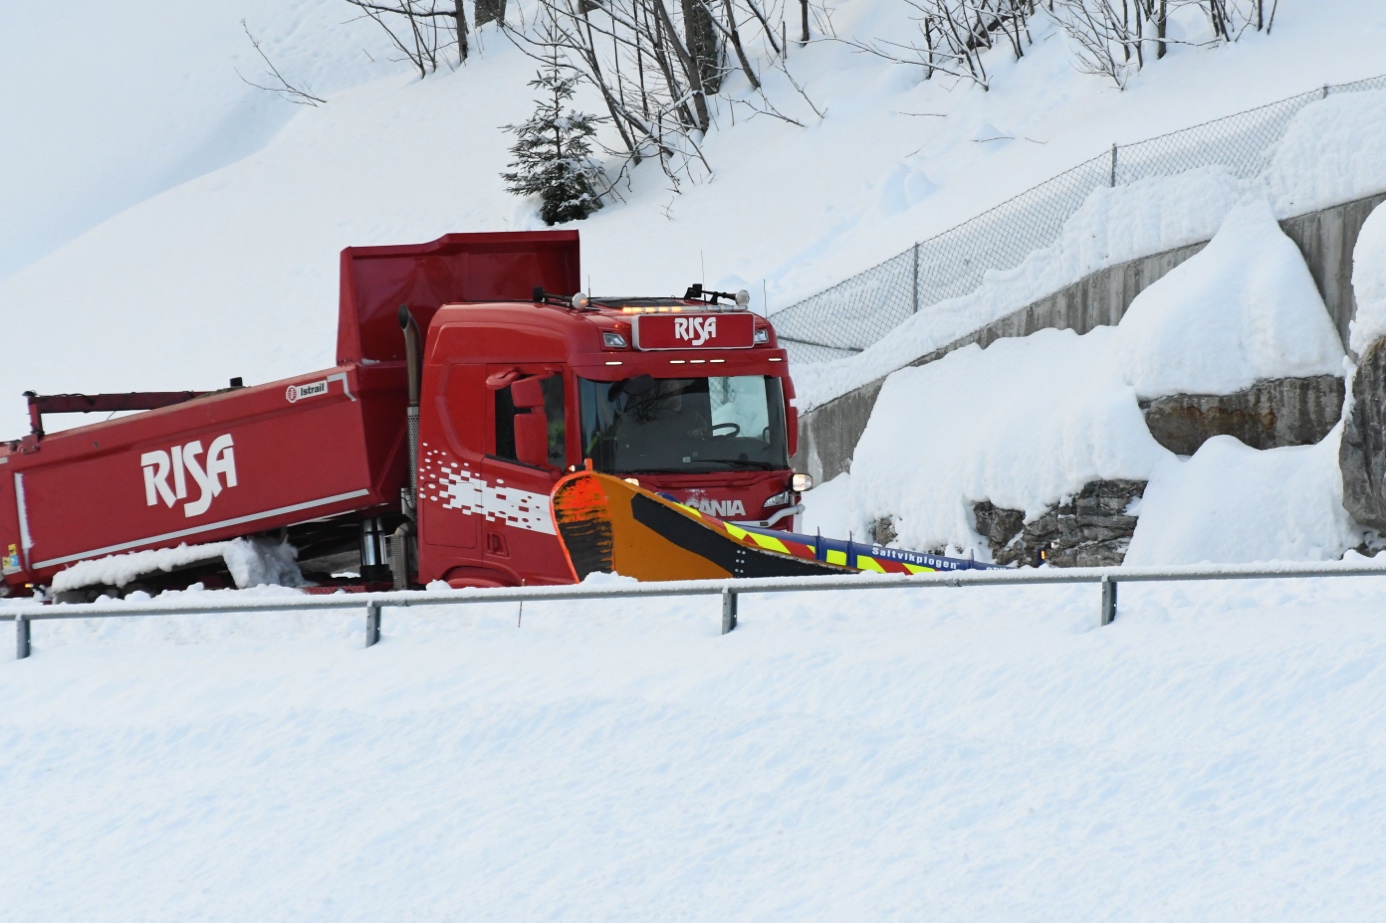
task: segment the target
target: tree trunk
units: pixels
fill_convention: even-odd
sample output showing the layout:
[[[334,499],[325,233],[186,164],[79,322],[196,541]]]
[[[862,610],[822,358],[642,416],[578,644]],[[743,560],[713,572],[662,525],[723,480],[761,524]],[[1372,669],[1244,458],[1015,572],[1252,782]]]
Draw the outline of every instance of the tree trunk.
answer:
[[[669,46],[673,49],[689,80],[696,119],[696,128],[705,133],[710,126],[710,115],[702,82],[700,69],[689,52],[683,45],[663,0],[654,0],[653,4]]]
[[[728,19],[728,27],[733,45],[740,65],[754,89],[760,90],[760,82],[751,65],[744,50],[736,24],[734,13],[730,0],[722,0]]]
[[[703,89],[706,93],[715,95],[720,88],[721,74],[721,50],[711,13],[703,0],[681,0],[685,35],[685,43]]]
[[[496,22],[505,23],[506,0],[475,0],[475,20],[477,28],[490,22]],[[460,6],[461,0],[458,0]]]
[[[1166,55],[1167,45],[1165,41],[1167,31],[1167,0],[1159,0],[1159,7],[1156,24],[1157,24],[1157,60],[1162,58]]]
[[[460,64],[465,64],[468,56],[468,33],[463,0],[455,0],[454,10],[455,26]]]

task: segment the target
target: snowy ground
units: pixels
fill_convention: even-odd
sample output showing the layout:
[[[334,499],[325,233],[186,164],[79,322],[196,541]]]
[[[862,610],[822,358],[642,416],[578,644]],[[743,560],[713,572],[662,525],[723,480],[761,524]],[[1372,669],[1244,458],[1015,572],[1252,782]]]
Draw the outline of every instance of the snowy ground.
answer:
[[[108,920],[864,920],[1375,920],[1385,900],[1386,637],[1381,577],[1123,587],[1119,621],[1099,630],[1095,587],[894,591],[744,599],[739,630],[720,638],[714,600],[670,601],[625,614],[599,604],[528,605],[518,629],[514,607],[386,615],[382,645],[363,651],[361,615],[210,616],[37,626],[32,659],[0,662],[0,834],[5,918]]]

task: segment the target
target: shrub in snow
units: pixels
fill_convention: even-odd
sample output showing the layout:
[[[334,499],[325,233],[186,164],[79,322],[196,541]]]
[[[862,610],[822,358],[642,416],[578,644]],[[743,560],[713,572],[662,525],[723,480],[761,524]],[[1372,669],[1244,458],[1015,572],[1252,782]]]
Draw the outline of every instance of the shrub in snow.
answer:
[[[529,85],[545,92],[537,101],[534,114],[523,124],[506,126],[518,139],[510,149],[515,158],[509,165],[513,171],[501,174],[509,191],[520,196],[538,195],[541,200],[540,215],[547,225],[583,219],[602,207],[599,190],[603,176],[600,165],[590,156],[596,116],[564,108],[574,94],[577,76],[565,75],[555,62],[542,70]]]

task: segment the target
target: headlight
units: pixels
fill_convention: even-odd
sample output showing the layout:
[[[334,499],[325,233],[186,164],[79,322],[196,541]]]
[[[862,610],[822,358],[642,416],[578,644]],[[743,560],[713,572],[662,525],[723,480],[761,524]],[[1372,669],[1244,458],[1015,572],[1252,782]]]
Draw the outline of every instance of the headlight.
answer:
[[[602,333],[603,339],[603,346],[610,348],[626,348],[627,344],[626,340],[620,333],[608,331]]]
[[[804,473],[796,473],[792,476],[791,483],[791,489],[797,492],[804,492],[812,489],[814,485],[814,481],[811,475]]]
[[[768,328],[761,327],[754,330],[753,344],[764,344],[769,342],[769,332]]]
[[[792,497],[790,491],[784,491],[767,499],[763,505],[766,509],[791,503]]]

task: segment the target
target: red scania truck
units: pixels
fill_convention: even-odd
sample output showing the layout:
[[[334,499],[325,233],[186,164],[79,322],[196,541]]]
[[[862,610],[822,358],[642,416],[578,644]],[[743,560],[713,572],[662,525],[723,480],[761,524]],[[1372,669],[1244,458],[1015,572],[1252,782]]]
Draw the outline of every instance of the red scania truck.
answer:
[[[690,288],[683,298],[589,298],[581,294],[576,231],[451,234],[429,244],[352,248],[342,251],[337,366],[275,382],[208,392],[28,396],[32,433],[0,447],[0,565],[5,593],[29,593],[78,561],[267,534],[290,541],[309,577],[351,569],[366,583],[502,586],[564,583],[573,580],[550,517],[549,492],[562,473],[582,466],[626,476],[721,518],[790,528],[804,482],[789,469],[798,430],[786,358],[768,322],[747,310],[744,298]],[[141,410],[144,412],[50,434],[42,429],[45,412]]]

